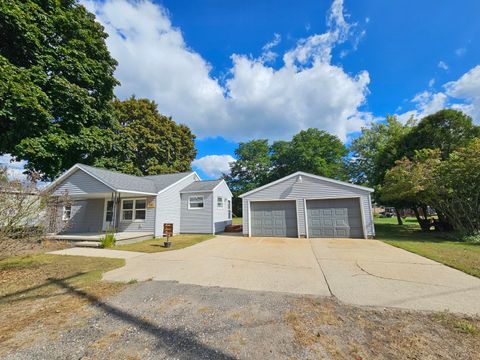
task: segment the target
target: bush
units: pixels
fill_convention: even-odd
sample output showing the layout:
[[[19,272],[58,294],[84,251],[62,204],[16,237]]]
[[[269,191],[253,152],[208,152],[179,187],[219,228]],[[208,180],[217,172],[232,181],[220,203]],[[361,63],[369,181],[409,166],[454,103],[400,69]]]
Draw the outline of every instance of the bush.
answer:
[[[100,239],[100,248],[109,248],[114,246],[116,242],[115,234],[113,233],[106,233],[105,236]]]
[[[476,233],[478,234],[468,235],[466,235],[461,238],[462,241],[469,243],[476,244],[480,244],[480,233]]]

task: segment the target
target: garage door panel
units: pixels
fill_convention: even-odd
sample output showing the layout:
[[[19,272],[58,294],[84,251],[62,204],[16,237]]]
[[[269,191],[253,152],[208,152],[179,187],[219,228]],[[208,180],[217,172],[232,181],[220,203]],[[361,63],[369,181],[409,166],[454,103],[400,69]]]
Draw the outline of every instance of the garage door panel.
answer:
[[[253,236],[274,236],[278,237],[297,236],[296,202],[292,201],[272,201],[270,202],[251,202],[251,220],[252,226],[251,231]]]
[[[358,199],[331,199],[327,200],[307,200],[307,218],[309,237],[363,237],[363,230],[360,207]]]

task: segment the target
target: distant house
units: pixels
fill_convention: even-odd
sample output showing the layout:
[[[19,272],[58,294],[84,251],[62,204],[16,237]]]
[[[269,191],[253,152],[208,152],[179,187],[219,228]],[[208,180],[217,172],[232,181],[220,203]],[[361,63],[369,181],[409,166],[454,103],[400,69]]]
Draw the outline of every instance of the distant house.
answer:
[[[98,240],[106,230],[113,230],[117,235],[117,239],[133,241],[151,237],[162,237],[164,224],[173,224],[173,233],[217,233],[223,231],[226,225],[231,224],[231,207],[232,195],[224,180],[214,180],[202,181],[195,172],[188,172],[147,176],[134,176],[81,164],[76,164],[48,186],[52,196],[59,199],[57,212],[59,221],[69,224],[61,233],[56,234],[57,238],[71,240]]]

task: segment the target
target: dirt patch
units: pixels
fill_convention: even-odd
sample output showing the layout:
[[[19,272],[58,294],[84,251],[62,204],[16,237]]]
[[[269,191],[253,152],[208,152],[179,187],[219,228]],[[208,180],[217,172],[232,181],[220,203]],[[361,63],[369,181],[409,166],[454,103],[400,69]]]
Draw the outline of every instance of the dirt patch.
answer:
[[[22,239],[2,239],[2,247],[0,250],[0,260],[2,260],[12,256],[29,255],[37,254],[52,251],[64,249],[72,247],[71,243],[65,241],[61,241],[46,239],[39,238],[37,239],[30,239],[26,240]]]
[[[11,258],[0,261],[0,355],[10,351],[19,349],[47,335],[53,339],[66,326],[81,326],[81,321],[90,314],[85,305],[110,295],[122,289],[126,285],[119,283],[100,282],[102,272],[124,265],[123,260],[98,258],[78,257],[38,254]],[[90,293],[88,298],[78,296],[75,291],[82,291]],[[75,319],[70,318],[71,314],[75,314]]]
[[[16,334],[31,341],[21,349],[6,355],[6,359],[42,358],[131,359],[162,359],[167,358],[190,359],[356,359],[478,359],[480,352],[480,319],[458,316],[448,313],[429,313],[388,309],[361,308],[342,304],[332,298],[298,296],[286,294],[180,284],[173,282],[149,281],[132,285],[114,296],[82,308],[82,312],[73,314],[55,336],[31,336],[31,332],[21,331]]]
[[[478,332],[480,328],[480,319],[476,318],[458,316],[448,313],[429,313],[391,309],[368,309],[340,304],[336,300],[327,298],[318,299],[310,298],[303,298],[293,301],[294,309],[286,314],[285,319],[294,331],[296,340],[316,353],[326,358],[381,359],[387,358],[418,359],[480,359],[480,336]]]

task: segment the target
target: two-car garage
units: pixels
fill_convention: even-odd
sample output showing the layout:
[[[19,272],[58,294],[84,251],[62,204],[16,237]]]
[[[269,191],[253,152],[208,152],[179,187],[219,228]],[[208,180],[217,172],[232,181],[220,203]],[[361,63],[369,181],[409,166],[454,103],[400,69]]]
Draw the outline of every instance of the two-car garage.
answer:
[[[370,196],[372,189],[310,174],[299,172],[286,177],[241,195],[243,203],[244,235],[249,236],[255,236],[329,238],[365,238],[374,236],[373,219],[371,211]]]

